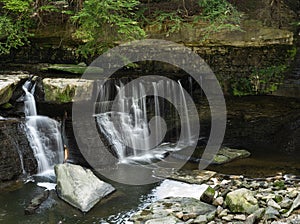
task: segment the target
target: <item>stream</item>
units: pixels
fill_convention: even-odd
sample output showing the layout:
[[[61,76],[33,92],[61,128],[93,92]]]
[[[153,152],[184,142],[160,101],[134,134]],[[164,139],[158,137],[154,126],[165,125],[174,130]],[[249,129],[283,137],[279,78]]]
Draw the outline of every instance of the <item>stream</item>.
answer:
[[[56,179],[52,169],[55,164],[63,162],[63,140],[61,136],[61,123],[49,117],[38,115],[34,96],[34,83],[29,80],[24,84],[23,89],[25,93],[24,99],[25,105],[26,127],[28,131],[28,138],[38,164],[38,174],[31,176],[24,175],[23,179],[5,188],[0,189],[0,223],[10,224],[21,223],[73,223],[128,223],[129,216],[152,202],[170,194],[169,189],[174,189],[171,195],[180,195],[183,188],[190,196],[194,196],[202,190],[199,186],[188,185],[163,179],[159,183],[137,186],[133,186],[119,183],[100,177],[105,181],[113,185],[117,191],[97,204],[92,210],[85,214],[74,208],[58,198],[55,190],[51,190],[49,198],[38,209],[34,215],[24,215],[24,209],[33,197],[47,189],[54,188]],[[182,127],[184,131],[182,142],[175,146],[173,141],[181,138],[177,136],[167,139],[160,139],[160,135],[154,135],[153,139],[145,138],[149,133],[150,129],[147,124],[152,117],[174,114],[174,108],[168,108],[164,101],[156,97],[149,99],[145,97],[144,85],[140,85],[132,89],[133,97],[126,97],[126,93],[119,92],[123,84],[122,82],[112,84],[115,92],[122,93],[117,105],[120,112],[113,111],[105,104],[100,104],[108,101],[112,92],[105,92],[112,87],[101,87],[98,105],[100,105],[95,115],[95,119],[102,134],[109,143],[121,163],[150,163],[156,160],[163,160],[166,153],[173,151],[181,151],[181,146],[192,144],[195,139],[191,130],[191,124],[193,115],[189,114],[182,84],[178,80],[179,89],[174,88],[173,92],[178,91],[182,96],[178,99],[178,104],[182,105],[181,110],[185,121]],[[252,151],[252,156],[246,159],[236,160],[222,166],[212,165],[207,168],[223,174],[231,174],[242,175],[253,178],[273,176],[280,172],[284,174],[290,174],[300,176],[299,152],[286,153],[280,149],[267,149],[262,147]],[[172,84],[167,82],[151,83],[154,93],[159,91],[166,94],[165,90],[170,91]],[[199,168],[197,163],[187,162],[183,168],[191,170]],[[160,130],[156,128],[162,126],[160,119],[156,119],[154,129],[157,134]],[[112,125],[111,116],[117,117],[117,126]],[[152,140],[161,143],[155,148],[148,147],[153,144]],[[234,110],[234,114],[229,110],[229,118],[236,116],[238,110]],[[151,150],[133,150],[144,147]],[[178,133],[177,126],[171,133]],[[248,112],[254,108],[247,107]],[[149,101],[152,106],[148,107]],[[168,110],[167,114],[164,110]]]

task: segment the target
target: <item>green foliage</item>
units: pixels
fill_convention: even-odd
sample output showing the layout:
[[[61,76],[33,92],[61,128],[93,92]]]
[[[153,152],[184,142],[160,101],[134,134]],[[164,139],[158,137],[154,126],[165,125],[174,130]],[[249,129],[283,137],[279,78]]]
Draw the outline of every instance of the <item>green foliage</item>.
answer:
[[[205,21],[209,22],[207,27],[203,29],[204,33],[204,39],[206,39],[210,34],[218,32],[222,30],[228,30],[232,31],[237,30],[241,30],[239,25],[242,14],[235,9],[230,3],[225,0],[199,0],[198,4],[202,8],[202,12],[199,16],[195,16],[194,18],[194,22]]]
[[[135,12],[140,2],[136,0],[118,0],[114,1],[108,0],[86,0],[82,10],[72,17],[75,22],[79,25],[75,36],[85,43],[79,50],[80,53],[85,56],[98,54],[101,53],[121,40],[124,41],[142,38],[145,36],[145,32],[138,24]]]
[[[282,82],[284,77],[284,71],[286,70],[286,66],[285,65],[282,65],[278,66],[273,66],[263,69],[254,69],[250,76],[245,77],[241,78],[238,77],[232,80],[231,86],[233,90],[233,94],[236,95],[240,96],[245,95],[254,95],[267,94],[276,91],[278,87]]]
[[[184,25],[185,24],[183,18],[176,13],[178,12],[170,12],[156,11],[154,14],[154,18],[151,22],[150,20],[150,25],[153,25],[157,27],[159,31],[165,32],[165,33],[167,37],[172,33],[178,32]]]
[[[11,48],[16,48],[25,44],[28,43],[28,38],[31,34],[29,31],[29,29],[31,22],[30,16],[32,12],[31,7],[32,0],[0,0],[0,4],[3,4],[3,9],[0,15],[0,54],[6,54],[10,52]]]
[[[297,53],[297,47],[295,46],[294,45],[292,49],[287,51],[287,52],[290,56],[291,59],[294,59]]]

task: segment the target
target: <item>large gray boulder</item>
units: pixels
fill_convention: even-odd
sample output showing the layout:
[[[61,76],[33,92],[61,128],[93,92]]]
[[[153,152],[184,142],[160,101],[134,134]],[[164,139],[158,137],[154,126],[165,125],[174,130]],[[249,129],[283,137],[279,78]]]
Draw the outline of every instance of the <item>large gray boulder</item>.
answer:
[[[170,197],[163,199],[159,200],[153,203],[144,209],[139,211],[130,218],[130,220],[136,223],[172,223],[178,219],[182,221],[186,221],[190,219],[194,219],[201,215],[209,216],[216,211],[216,208],[213,206],[200,201],[194,198],[182,197]],[[164,222],[155,222],[158,221],[164,220]]]
[[[78,165],[74,165],[65,163],[67,164],[60,164],[55,166],[55,171],[57,179],[57,186],[56,188],[58,196],[73,206],[79,209],[83,212],[87,212],[97,203],[103,198],[111,193],[116,190],[109,184],[102,181],[93,174],[91,170],[84,168]]]
[[[242,213],[252,214],[254,212],[259,209],[258,202],[256,198],[254,196],[254,192],[244,188],[242,188],[231,192],[227,194],[225,201],[231,212]]]

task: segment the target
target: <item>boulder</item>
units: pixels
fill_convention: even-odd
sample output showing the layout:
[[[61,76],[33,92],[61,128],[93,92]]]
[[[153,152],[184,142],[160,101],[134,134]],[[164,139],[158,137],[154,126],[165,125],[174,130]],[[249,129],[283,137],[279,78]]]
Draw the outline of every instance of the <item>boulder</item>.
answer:
[[[149,220],[158,219],[166,217],[175,217],[181,220],[186,221],[190,219],[195,219],[201,215],[205,215],[209,216],[212,213],[216,211],[216,208],[213,206],[200,201],[194,198],[180,197],[169,197],[155,202],[148,206],[144,209],[131,216],[130,220],[136,223],[143,223]]]
[[[42,84],[44,95],[44,101],[50,103],[58,103],[56,104],[68,103],[73,102],[75,94],[76,92],[76,96],[81,100],[87,100],[91,98],[92,91],[93,87],[93,82],[92,80],[88,80],[72,78],[46,78],[42,80]]]
[[[42,193],[38,195],[31,200],[29,204],[25,209],[25,215],[31,215],[35,213],[35,212],[45,200],[47,200],[49,196],[49,191],[47,190]]]
[[[214,157],[212,164],[218,164],[218,165],[230,162],[233,160],[237,159],[246,158],[250,156],[252,154],[246,150],[238,149],[234,149],[226,147],[222,147]]]
[[[85,169],[79,165],[65,164],[59,164],[55,166],[55,171],[57,178],[57,186],[56,188],[58,196],[73,206],[79,209],[83,212],[87,212],[97,203],[103,198],[111,193],[116,190],[109,184],[102,181],[93,174],[91,170]]]
[[[254,198],[254,192],[244,188],[242,188],[231,192],[227,194],[225,201],[231,212],[241,213],[245,213],[250,214],[254,212],[259,209],[258,203],[257,199]]]
[[[200,199],[202,201],[206,203],[207,203],[211,204],[213,201],[215,193],[215,190],[211,187],[209,186],[204,192],[201,196]]]

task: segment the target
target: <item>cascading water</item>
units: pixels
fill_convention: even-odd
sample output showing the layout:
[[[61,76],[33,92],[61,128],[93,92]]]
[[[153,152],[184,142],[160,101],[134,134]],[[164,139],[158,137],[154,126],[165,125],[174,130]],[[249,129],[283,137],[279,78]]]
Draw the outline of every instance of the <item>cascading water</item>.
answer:
[[[60,130],[60,126],[58,122],[48,117],[42,116],[38,116],[37,113],[35,100],[33,95],[35,87],[29,79],[23,86],[23,89],[25,93],[24,102],[25,109],[26,123],[27,134],[30,144],[33,151],[38,164],[38,174],[44,175],[45,174],[53,174],[53,165],[63,162],[63,145]]]
[[[154,96],[147,99],[145,92],[145,86],[142,82],[132,87],[130,93],[125,91],[120,90],[125,86],[122,82],[114,85],[118,93],[117,103],[118,111],[114,111],[107,108],[108,103],[100,102],[108,111],[98,107],[95,117],[100,131],[105,137],[121,162],[127,163],[138,162],[150,162],[154,160],[159,160],[163,159],[166,153],[170,151],[175,151],[179,150],[175,144],[164,142],[161,138],[161,128],[162,124],[160,119],[155,119],[153,131],[155,139],[146,138],[151,134],[148,122],[148,117],[159,117],[165,114],[165,105],[158,95],[174,98],[174,102],[180,103],[185,124],[184,131],[184,142],[181,142],[183,147],[189,146],[192,140],[187,105],[183,89],[179,81],[180,91],[180,99],[176,99],[179,88],[172,87],[177,82],[161,81],[159,82],[152,82],[148,87],[152,85]],[[108,100],[110,93],[106,90],[113,90],[104,85],[100,87],[100,99]],[[154,140],[157,144],[152,148],[150,148]],[[173,111],[167,115],[171,116],[177,113]],[[177,90],[177,95],[173,92]]]

